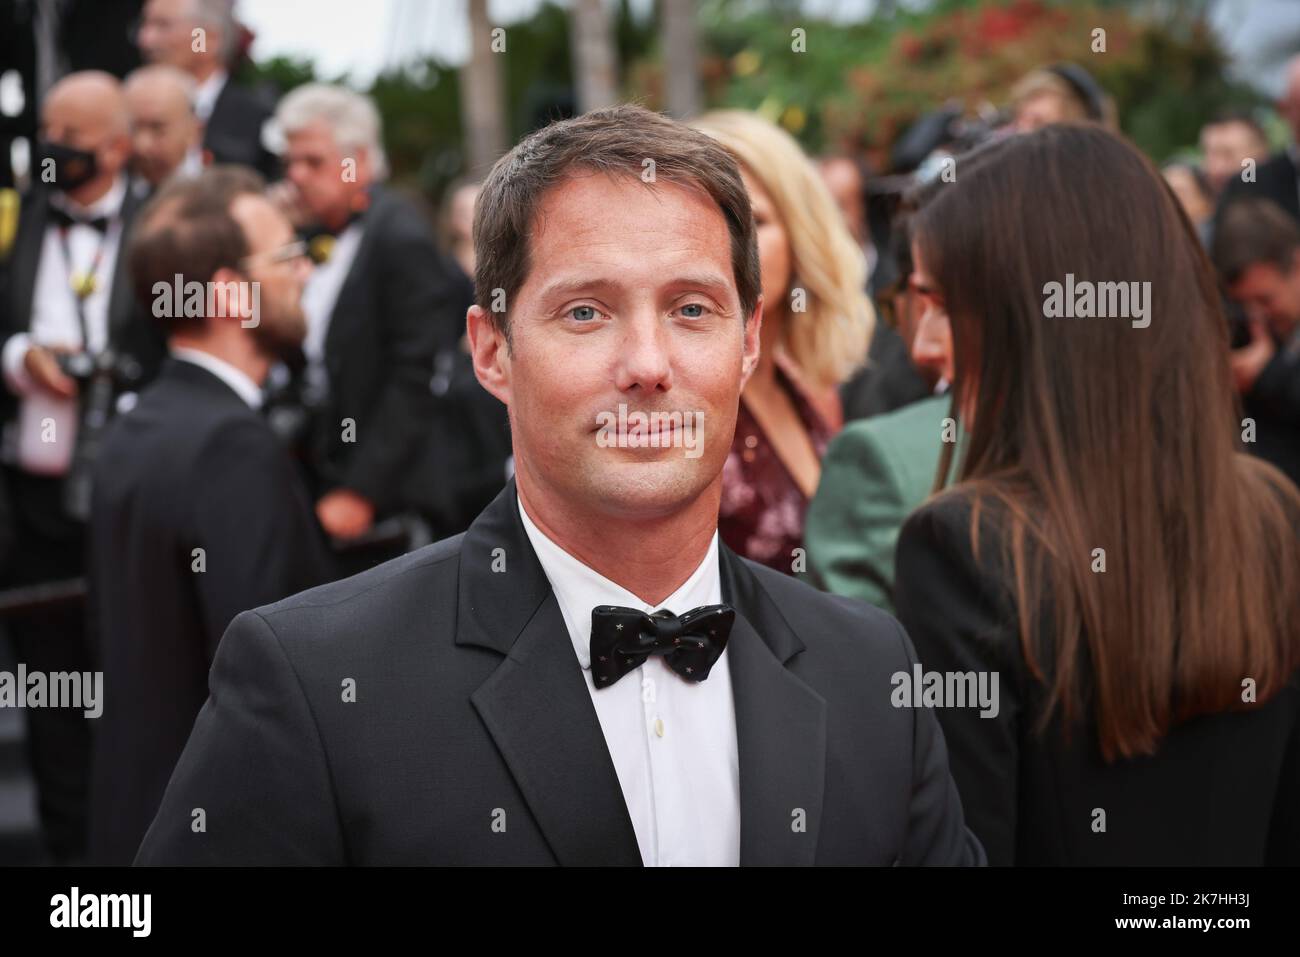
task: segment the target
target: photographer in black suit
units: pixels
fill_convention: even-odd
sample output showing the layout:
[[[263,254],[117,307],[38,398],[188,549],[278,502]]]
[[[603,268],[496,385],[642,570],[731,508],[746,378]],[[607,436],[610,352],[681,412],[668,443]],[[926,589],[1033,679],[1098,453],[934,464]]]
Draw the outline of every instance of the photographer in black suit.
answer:
[[[330,559],[306,493],[287,454],[257,411],[268,368],[280,353],[299,344],[306,328],[299,297],[308,268],[304,251],[284,217],[261,193],[261,181],[253,172],[226,166],[165,187],[142,214],[131,243],[130,266],[139,298],[149,302],[167,332],[171,357],[134,409],[117,421],[106,439],[98,464],[90,544],[92,595],[108,702],[95,730],[90,831],[91,860],[100,864],[129,864],[159,801],[206,693],[207,672],[224,629],[239,612],[331,579]],[[214,291],[203,317],[183,313],[173,290],[177,275]]]
[[[90,466],[102,422],[112,415],[117,402],[148,380],[162,356],[162,336],[136,306],[125,272],[122,244],[137,207],[124,169],[130,152],[127,110],[119,82],[104,72],[72,73],[52,87],[42,105],[42,135],[34,165],[35,185],[23,202],[16,241],[0,269],[0,357],[5,385],[3,401],[5,475],[15,519],[16,556],[3,580],[6,587],[79,579],[84,569],[83,528],[88,513]],[[90,731],[80,712],[46,707],[27,711],[29,751],[37,782],[41,820],[49,850],[55,860],[76,860],[83,855]],[[83,671],[91,669],[81,602],[71,600],[15,614],[7,621],[21,660],[33,671]]]
[[[221,641],[206,703],[137,859],[140,863],[655,865],[981,863],[984,854],[966,828],[933,711],[894,706],[891,675],[910,674],[916,659],[907,635],[888,615],[740,558],[718,542],[722,467],[732,444],[741,390],[758,360],[762,309],[755,224],[738,166],[714,139],[638,107],[623,106],[554,124],[526,139],[493,167],[476,211],[477,292],[467,323],[476,374],[509,409],[517,476],[466,532],[346,580],[237,617]],[[649,435],[630,426],[619,408],[666,414]]]
[[[454,347],[464,330],[464,303],[453,268],[436,249],[429,224],[412,204],[378,185],[386,173],[378,113],[370,99],[341,87],[310,83],[294,90],[282,100],[275,117],[287,138],[285,202],[298,218],[312,224],[318,261],[303,296],[309,327],[305,343],[304,400],[313,411],[309,457],[316,485],[318,516],[327,533],[346,540],[365,533],[377,518],[407,509],[412,503],[401,491],[427,437],[432,417],[430,384],[438,348]]]
[[[1300,487],[1300,224],[1275,204],[1260,198],[1240,201],[1225,209],[1213,242],[1213,259],[1227,297],[1244,311],[1245,343],[1231,352],[1234,383],[1242,398],[1242,413],[1251,423],[1246,449],[1278,467]]]

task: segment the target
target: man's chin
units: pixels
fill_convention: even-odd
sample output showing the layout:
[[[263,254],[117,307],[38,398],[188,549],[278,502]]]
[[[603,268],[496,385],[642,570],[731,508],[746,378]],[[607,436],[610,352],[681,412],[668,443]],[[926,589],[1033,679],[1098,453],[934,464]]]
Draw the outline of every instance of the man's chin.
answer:
[[[717,476],[707,474],[700,460],[684,459],[679,450],[665,450],[670,456],[637,460],[630,457],[621,461],[600,462],[590,475],[588,485],[595,499],[592,504],[602,510],[615,512],[625,517],[654,517],[674,513],[693,504]]]

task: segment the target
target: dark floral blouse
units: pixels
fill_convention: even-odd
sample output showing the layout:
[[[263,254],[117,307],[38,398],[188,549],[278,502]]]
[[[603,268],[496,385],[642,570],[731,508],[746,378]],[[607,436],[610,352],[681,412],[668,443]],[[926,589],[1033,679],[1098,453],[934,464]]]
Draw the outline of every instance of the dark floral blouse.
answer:
[[[742,399],[739,408],[733,444],[723,468],[719,531],[722,541],[737,554],[788,574],[794,574],[794,549],[802,547],[805,515],[809,500],[800,489]],[[777,379],[789,394],[820,461],[835,429],[778,365]]]

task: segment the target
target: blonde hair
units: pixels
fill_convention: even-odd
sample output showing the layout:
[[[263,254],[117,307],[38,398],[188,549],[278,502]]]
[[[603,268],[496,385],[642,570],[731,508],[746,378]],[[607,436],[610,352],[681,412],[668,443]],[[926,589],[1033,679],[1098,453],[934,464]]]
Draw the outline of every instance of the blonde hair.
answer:
[[[875,311],[865,291],[866,259],[844,222],[841,213],[816,169],[792,136],[757,114],[739,110],[712,111],[692,121],[691,125],[719,141],[767,191],[789,239],[792,263],[790,292],[798,287],[807,296],[803,312],[787,309],[780,345],[813,386],[831,387],[842,382],[864,363],[876,320]]]

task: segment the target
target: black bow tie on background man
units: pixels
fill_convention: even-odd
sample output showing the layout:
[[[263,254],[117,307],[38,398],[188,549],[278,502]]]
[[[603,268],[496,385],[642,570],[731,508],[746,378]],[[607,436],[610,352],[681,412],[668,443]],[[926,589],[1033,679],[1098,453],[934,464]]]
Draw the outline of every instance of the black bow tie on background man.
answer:
[[[719,604],[698,607],[678,616],[664,609],[650,614],[628,607],[604,605],[593,608],[590,646],[591,666],[596,689],[610,687],[624,675],[638,667],[652,654],[663,655],[668,666],[687,681],[704,681],[722,653],[735,619],[735,611],[728,605]]]
[[[66,229],[75,226],[87,226],[101,233],[106,233],[110,223],[107,217],[101,216],[85,219],[78,218],[59,206],[50,205],[50,219],[55,225]]]

